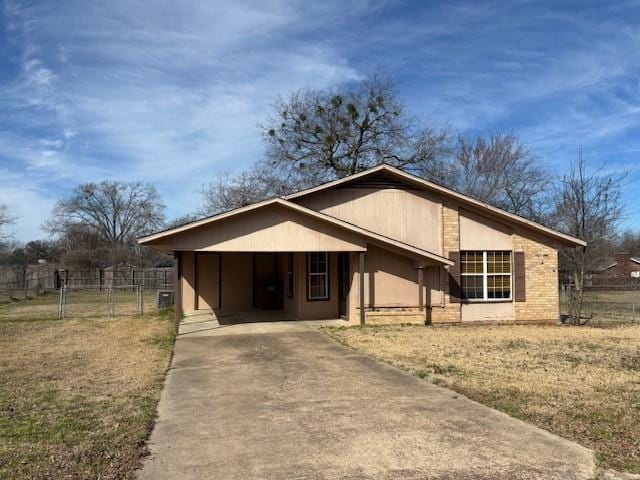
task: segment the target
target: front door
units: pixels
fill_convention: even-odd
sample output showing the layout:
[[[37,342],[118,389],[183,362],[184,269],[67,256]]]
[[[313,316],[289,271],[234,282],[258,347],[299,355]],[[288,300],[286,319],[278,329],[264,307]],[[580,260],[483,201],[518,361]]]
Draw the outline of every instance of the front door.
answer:
[[[340,316],[346,316],[347,312],[347,298],[350,286],[349,271],[349,256],[348,252],[340,252],[338,255],[338,277],[339,299],[338,312]]]

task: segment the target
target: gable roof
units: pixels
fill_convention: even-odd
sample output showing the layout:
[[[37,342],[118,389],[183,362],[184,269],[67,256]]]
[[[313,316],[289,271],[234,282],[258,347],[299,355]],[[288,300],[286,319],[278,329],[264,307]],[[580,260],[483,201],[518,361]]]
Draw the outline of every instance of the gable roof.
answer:
[[[343,186],[372,175],[383,172],[408,184],[423,190],[433,192],[455,200],[467,206],[473,207],[504,220],[521,225],[568,245],[577,246],[585,246],[586,242],[582,240],[555,230],[521,216],[509,212],[442,186],[413,175],[386,164],[382,164],[361,172],[292,194],[282,197],[287,200],[295,200],[308,195],[339,186]]]
[[[442,265],[454,265],[452,261],[439,255],[365,229],[350,223],[305,207],[281,198],[267,200],[202,219],[180,226],[155,233],[139,239],[138,244],[150,244],[174,235],[206,225],[210,225],[235,215],[255,211],[268,206],[277,205],[322,221],[350,232],[362,235],[374,244],[400,251],[413,257],[423,258]]]

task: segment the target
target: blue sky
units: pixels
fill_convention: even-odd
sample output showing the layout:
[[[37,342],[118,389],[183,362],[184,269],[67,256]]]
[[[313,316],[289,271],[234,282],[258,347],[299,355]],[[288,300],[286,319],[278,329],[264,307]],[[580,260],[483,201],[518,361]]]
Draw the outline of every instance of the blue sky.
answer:
[[[45,236],[39,228],[57,198],[70,192],[76,183],[102,179],[143,180],[155,183],[168,207],[169,219],[199,208],[201,187],[221,172],[242,169],[264,154],[257,124],[265,120],[273,98],[304,87],[327,88],[359,80],[379,69],[391,74],[411,112],[427,123],[459,129],[468,134],[485,133],[494,129],[513,131],[553,170],[561,173],[582,143],[587,160],[608,170],[630,170],[634,175],[640,164],[640,2],[469,2],[301,1],[155,1],[111,0],[107,2],[5,0],[0,12],[0,203],[8,203],[19,218],[14,230],[21,241]],[[631,180],[624,186],[628,215],[625,226],[640,230],[640,216],[636,211],[638,180]]]

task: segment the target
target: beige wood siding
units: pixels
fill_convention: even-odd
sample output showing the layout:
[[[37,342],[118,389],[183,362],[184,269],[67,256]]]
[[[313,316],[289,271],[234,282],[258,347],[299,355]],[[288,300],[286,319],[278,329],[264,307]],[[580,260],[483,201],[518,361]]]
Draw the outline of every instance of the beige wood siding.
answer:
[[[365,304],[368,308],[383,307],[418,306],[418,273],[412,260],[378,248],[370,246],[365,258]]]
[[[483,216],[461,209],[459,217],[460,227],[460,250],[513,250],[512,233],[512,229],[502,224]]]
[[[434,197],[426,193],[416,191],[392,189],[350,188],[336,188],[295,200],[304,206],[327,214],[366,229],[435,253],[441,252],[440,215],[440,204]]]
[[[365,256],[365,308],[417,308],[419,304],[419,293],[417,265],[410,259],[384,249],[369,245],[369,249]],[[358,253],[353,253],[350,258],[351,287],[347,301],[347,314],[350,321],[358,322],[359,293]],[[424,271],[424,297],[425,305],[441,304],[442,298],[440,287],[440,271],[438,267],[426,267]]]
[[[184,314],[193,313],[195,304],[195,287],[194,252],[182,252],[182,306]]]
[[[196,255],[197,269],[196,267],[198,302],[198,310],[219,309],[220,276],[219,265],[219,255],[215,254],[201,253]]]
[[[490,303],[470,303],[462,305],[462,322],[506,322],[514,320],[514,307],[512,302],[500,302]]]
[[[221,257],[222,265],[222,311],[239,312],[251,310],[253,301],[252,297],[253,291],[252,280],[252,255],[248,253],[223,253]]]
[[[304,261],[305,253],[293,253],[293,297],[287,297],[287,253],[281,254],[282,260],[282,283],[284,291],[283,310],[296,318],[300,318],[302,314],[302,305],[305,300],[305,278]]]
[[[265,252],[306,251],[343,251],[364,250],[364,241],[362,236],[277,205],[230,217],[214,224],[197,228],[185,235],[176,236],[172,248],[176,250],[191,250],[229,252],[256,251]]]
[[[442,291],[440,285],[441,279],[441,275],[440,271],[442,267],[431,266],[424,269],[425,301],[425,305],[433,306],[442,304],[443,298]]]

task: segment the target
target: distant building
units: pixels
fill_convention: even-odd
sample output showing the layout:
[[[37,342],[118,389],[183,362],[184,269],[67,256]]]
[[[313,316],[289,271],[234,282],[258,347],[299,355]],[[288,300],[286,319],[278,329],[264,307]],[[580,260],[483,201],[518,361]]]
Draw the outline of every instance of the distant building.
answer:
[[[603,268],[599,271],[593,274],[593,278],[604,279],[617,279],[640,278],[640,256],[635,256],[628,253],[621,252],[615,254],[613,263]]]

